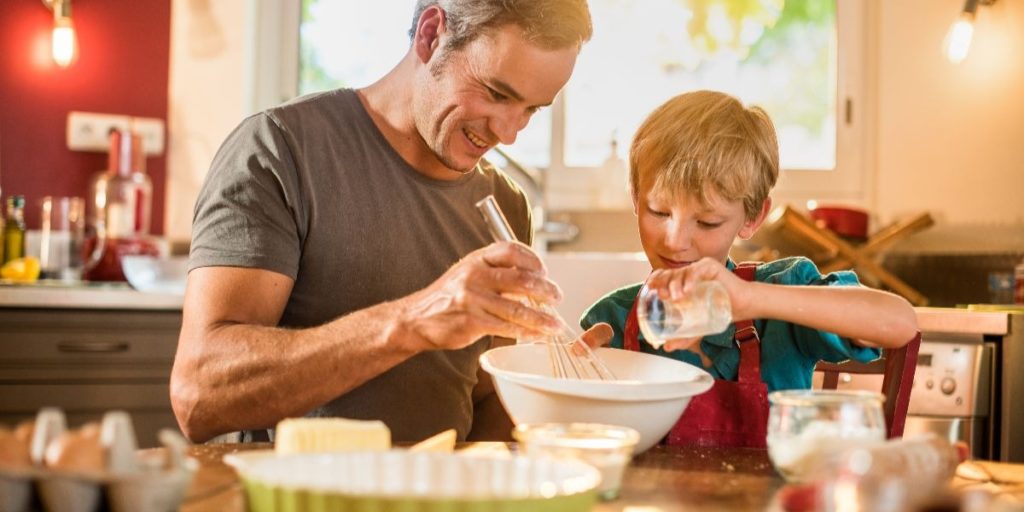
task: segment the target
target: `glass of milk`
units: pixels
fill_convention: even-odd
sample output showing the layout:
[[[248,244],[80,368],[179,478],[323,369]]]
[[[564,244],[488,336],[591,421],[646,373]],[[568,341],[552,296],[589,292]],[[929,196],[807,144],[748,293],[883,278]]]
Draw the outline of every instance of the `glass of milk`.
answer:
[[[769,393],[770,410],[767,434],[767,444],[770,458],[779,473],[791,482],[807,481],[822,468],[831,462],[835,462],[844,450],[884,443],[886,436],[886,427],[882,404],[885,397],[879,393],[859,391],[808,390],[788,390]]]

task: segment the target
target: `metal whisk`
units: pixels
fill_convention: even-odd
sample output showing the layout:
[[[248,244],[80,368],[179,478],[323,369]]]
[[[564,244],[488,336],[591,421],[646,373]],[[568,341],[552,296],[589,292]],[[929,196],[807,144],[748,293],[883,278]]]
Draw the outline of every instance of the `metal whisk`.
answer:
[[[560,324],[560,332],[544,339],[547,345],[553,374],[556,378],[571,379],[616,380],[615,376],[605,364],[573,330],[557,311],[545,304],[540,304],[528,297],[525,299],[531,307],[542,311],[556,318]],[[476,203],[495,241],[516,241],[516,237],[492,194]]]

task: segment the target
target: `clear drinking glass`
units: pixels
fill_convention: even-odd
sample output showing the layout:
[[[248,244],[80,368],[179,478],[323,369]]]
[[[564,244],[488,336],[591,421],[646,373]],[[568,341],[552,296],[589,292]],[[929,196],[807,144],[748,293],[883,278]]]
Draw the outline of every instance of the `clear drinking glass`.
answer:
[[[656,290],[648,288],[646,282],[640,291],[637,309],[637,318],[640,329],[648,343],[657,348],[663,345],[667,340],[698,337],[723,332],[732,323],[731,302],[727,291],[723,285],[716,281],[703,281],[696,284],[692,291],[679,300],[669,300],[661,298]]]
[[[45,279],[58,279],[71,281],[81,279],[83,267],[83,245],[85,234],[85,200],[78,197],[54,197],[48,196],[43,198],[41,209],[40,264],[40,276]]]
[[[825,465],[836,462],[844,450],[884,443],[886,436],[885,420],[882,408],[884,397],[881,393],[861,391],[802,390],[788,390],[769,393],[770,411],[767,432],[767,444],[770,458],[778,471],[789,481],[799,482],[806,481]]]

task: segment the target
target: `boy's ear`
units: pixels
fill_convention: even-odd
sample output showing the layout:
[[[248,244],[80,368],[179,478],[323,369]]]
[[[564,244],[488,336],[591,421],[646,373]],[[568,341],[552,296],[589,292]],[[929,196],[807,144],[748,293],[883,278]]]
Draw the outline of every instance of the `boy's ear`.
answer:
[[[434,5],[424,10],[417,23],[417,27],[412,44],[413,50],[422,63],[427,63],[435,53],[440,45],[440,40],[445,31],[446,25],[446,12],[437,5]]]
[[[758,215],[753,219],[746,220],[740,231],[737,235],[740,239],[747,240],[753,236],[762,224],[771,210],[772,205],[772,201],[770,197],[766,198]]]

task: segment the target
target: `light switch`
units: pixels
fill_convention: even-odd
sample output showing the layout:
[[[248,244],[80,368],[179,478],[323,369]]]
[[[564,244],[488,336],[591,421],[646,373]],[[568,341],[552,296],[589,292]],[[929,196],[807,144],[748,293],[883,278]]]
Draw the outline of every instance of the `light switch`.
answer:
[[[163,153],[164,147],[164,121],[158,118],[136,117],[121,115],[94,113],[71,111],[68,115],[66,137],[68,148],[72,150],[102,152],[108,151],[109,145],[109,134],[112,129],[131,130],[141,135],[144,152],[148,155],[158,155]]]

